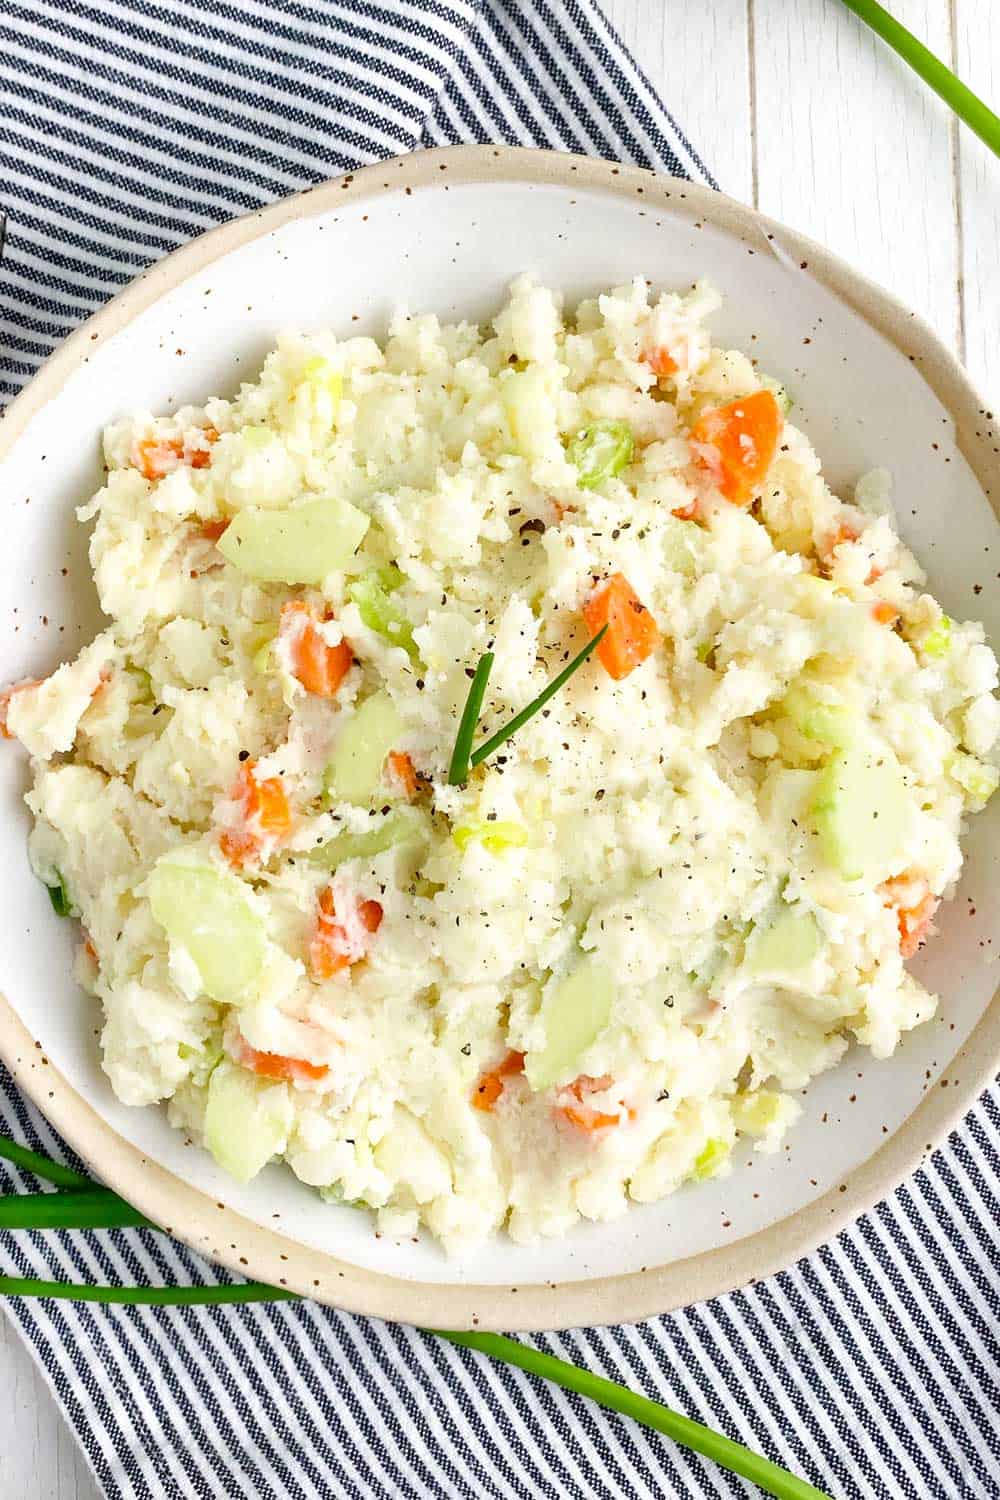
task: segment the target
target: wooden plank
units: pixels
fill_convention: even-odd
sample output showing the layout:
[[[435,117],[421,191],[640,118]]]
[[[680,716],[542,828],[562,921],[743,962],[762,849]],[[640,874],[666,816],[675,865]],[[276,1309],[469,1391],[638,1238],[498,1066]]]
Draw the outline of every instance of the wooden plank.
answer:
[[[961,231],[962,300],[965,360],[974,384],[1000,414],[1000,160],[964,126],[956,127],[959,174],[959,216]],[[956,41],[955,54],[956,70],[975,92],[1000,114],[1000,9],[994,0],[955,0]]]
[[[946,108],[904,64],[837,0],[750,0],[753,29],[759,207],[816,238],[921,313],[951,348],[959,340],[958,241],[950,116]],[[893,13],[941,57],[949,57],[951,43],[949,0],[894,0]]]
[[[86,1462],[18,1334],[6,1317],[0,1317],[0,1360],[5,1398],[0,1405],[0,1449],[4,1456],[3,1494],[27,1500],[98,1500],[98,1490]]]
[[[604,0],[603,10],[724,192],[744,201],[753,200],[747,0],[716,0],[711,4],[689,4],[687,0]]]

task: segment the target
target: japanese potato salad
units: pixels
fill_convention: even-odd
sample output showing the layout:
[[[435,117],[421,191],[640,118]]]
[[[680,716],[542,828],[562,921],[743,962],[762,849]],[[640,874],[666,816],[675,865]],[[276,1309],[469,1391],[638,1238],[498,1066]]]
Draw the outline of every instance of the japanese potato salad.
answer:
[[[102,1064],[119,1099],[137,1107],[165,1101],[171,1120],[243,1182],[277,1158],[330,1202],[373,1211],[380,1231],[409,1235],[423,1223],[453,1253],[503,1227],[519,1243],[558,1234],[732,1169],[733,1146],[775,1152],[810,1080],[858,1043],[882,1060],[937,1004],[907,968],[960,875],[962,821],[994,792],[997,664],[979,625],[947,618],[895,528],[887,473],[861,475],[850,496],[831,493],[786,392],[742,353],[713,347],[706,321],[720,302],[710,286],[657,294],[641,279],[568,310],[555,293],[524,277],[488,327],[399,313],[384,339],[287,334],[235,398],[112,424],[104,436],[106,483],[77,514],[94,525],[89,553],[108,628],[49,678],[8,687],[1,722],[31,758],[31,863],[61,913],[79,922],[78,977],[103,1012]]]

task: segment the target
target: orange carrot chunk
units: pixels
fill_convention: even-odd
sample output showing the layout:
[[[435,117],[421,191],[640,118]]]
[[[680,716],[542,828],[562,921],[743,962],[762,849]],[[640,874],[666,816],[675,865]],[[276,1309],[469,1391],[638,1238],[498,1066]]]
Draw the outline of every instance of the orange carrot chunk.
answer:
[[[302,1059],[256,1049],[241,1038],[235,1060],[243,1067],[264,1078],[293,1083],[307,1081],[316,1081],[326,1076],[329,1071],[328,1064],[317,1065]]]
[[[896,910],[900,939],[900,952],[902,957],[907,959],[914,956],[927,937],[940,900],[932,894],[925,879],[921,875],[908,874],[885,881],[880,888],[886,906]]]
[[[657,376],[663,377],[675,374],[679,366],[665,346],[658,346],[647,351],[642,355],[642,359]]]
[[[327,979],[363,958],[367,951],[367,944],[358,942],[356,936],[352,938],[336,912],[332,887],[328,886],[320,893],[316,925],[308,950],[310,972],[318,979]],[[383,913],[381,905],[375,901],[364,901],[358,907],[358,917],[367,934],[374,934],[381,924]]]
[[[12,698],[18,693],[27,689],[39,686],[43,680],[39,679],[20,681],[0,693],[0,737],[7,739],[15,738],[7,723],[7,715]]]
[[[269,778],[259,781],[255,775],[256,762],[247,759],[240,767],[232,797],[241,803],[242,820],[240,827],[225,830],[220,837],[220,847],[225,857],[236,869],[258,856],[265,841],[272,840],[280,844],[286,840],[291,830],[291,811],[281,778]]]
[[[523,1072],[525,1054],[511,1050],[502,1061],[493,1069],[482,1074],[473,1093],[472,1103],[475,1108],[483,1112],[491,1112],[504,1091],[506,1077]]]
[[[282,606],[279,631],[282,641],[288,643],[291,657],[293,674],[307,691],[317,696],[328,698],[334,696],[354,661],[350,646],[344,640],[332,646],[327,643],[317,626],[317,613],[301,600],[289,600]]]
[[[654,651],[662,637],[650,612],[638,598],[625,577],[617,572],[596,588],[585,603],[583,612],[586,623],[592,635],[607,625],[607,631],[597,648],[597,656],[611,677],[616,680],[626,677]]]
[[[151,482],[159,481],[183,463],[195,469],[203,469],[211,465],[211,446],[219,437],[218,431],[212,426],[206,426],[192,442],[186,442],[179,436],[168,438],[150,438],[139,440],[135,443],[133,453],[133,465]]]
[[[407,800],[411,800],[418,792],[419,778],[411,758],[406,752],[393,751],[387,756],[386,765],[390,780]]]
[[[783,424],[781,412],[773,393],[762,390],[703,412],[691,431],[691,447],[724,497],[736,505],[745,506],[751,501],[754,489],[761,483],[774,457]]]
[[[899,613],[888,601],[878,600],[871,607],[872,616],[878,624],[889,626],[893,626],[899,618]]]
[[[591,1095],[603,1093],[612,1086],[613,1080],[609,1074],[597,1078],[581,1075],[564,1091],[571,1095],[571,1100],[559,1104],[558,1109],[565,1119],[579,1129],[589,1133],[619,1125],[623,1119],[622,1110],[610,1113],[589,1102]],[[628,1107],[625,1111],[625,1118],[634,1119],[634,1110]]]

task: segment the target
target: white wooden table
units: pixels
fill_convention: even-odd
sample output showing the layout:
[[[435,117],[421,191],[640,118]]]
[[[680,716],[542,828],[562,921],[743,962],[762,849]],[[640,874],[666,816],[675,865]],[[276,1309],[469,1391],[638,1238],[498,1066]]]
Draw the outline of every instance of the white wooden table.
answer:
[[[604,0],[605,9],[724,190],[820,240],[919,310],[966,363],[976,386],[993,403],[1000,406],[1000,163],[836,0]],[[0,1320],[0,1451],[4,1454],[3,1494],[26,1500],[95,1500],[97,1490],[32,1362],[4,1320]],[[890,9],[995,107],[1000,99],[1000,0],[889,0]]]

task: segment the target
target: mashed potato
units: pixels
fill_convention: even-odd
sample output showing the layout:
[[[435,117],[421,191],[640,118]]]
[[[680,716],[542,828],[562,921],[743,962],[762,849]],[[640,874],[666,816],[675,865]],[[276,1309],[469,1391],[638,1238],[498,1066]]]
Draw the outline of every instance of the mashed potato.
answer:
[[[104,1009],[103,1063],[117,1096],[135,1106],[167,1101],[170,1117],[243,1181],[277,1157],[329,1199],[376,1210],[382,1229],[410,1233],[422,1222],[452,1251],[503,1227],[518,1241],[565,1233],[580,1216],[601,1221],[729,1168],[738,1137],[772,1152],[800,1109],[793,1096],[857,1040],[882,1059],[936,1004],[906,968],[961,871],[961,821],[994,791],[997,664],[979,626],[946,619],[893,526],[885,475],[866,475],[847,501],[832,494],[782,392],[740,352],[713,349],[704,320],[719,304],[710,287],[654,297],[641,279],[565,314],[558,297],[525,278],[489,329],[400,314],[386,339],[286,336],[236,399],[113,425],[105,436],[107,483],[79,515],[95,521],[90,557],[109,628],[43,684],[16,684],[5,696],[6,727],[33,758],[31,861],[59,908],[83,923],[78,975]],[[529,704],[604,624],[600,645],[548,702],[456,785],[448,773],[471,678],[485,652],[494,659],[474,738],[478,746]]]

